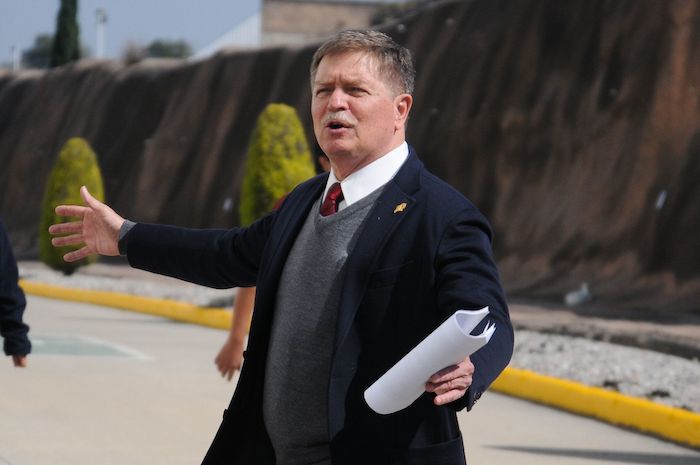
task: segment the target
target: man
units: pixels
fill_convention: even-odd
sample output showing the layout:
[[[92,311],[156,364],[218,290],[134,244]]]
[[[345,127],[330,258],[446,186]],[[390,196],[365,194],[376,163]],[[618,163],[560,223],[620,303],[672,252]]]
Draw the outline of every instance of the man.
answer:
[[[26,305],[24,293],[18,285],[18,269],[4,225],[0,218],[0,335],[4,338],[3,348],[6,355],[11,357],[15,367],[27,367],[27,356],[31,350],[31,344],[27,336],[29,328],[21,319]]]
[[[60,215],[84,217],[82,221],[50,227],[52,234],[73,233],[53,240],[56,246],[86,242],[86,246],[64,257],[74,261],[94,252],[117,256],[120,247],[132,266],[215,287],[258,285],[246,357],[234,396],[203,463],[208,464],[407,464],[454,465],[466,463],[455,412],[474,403],[509,362],[514,336],[490,247],[490,229],[485,219],[466,198],[426,171],[405,140],[405,127],[411,107],[414,73],[409,52],[379,32],[344,31],[327,41],[315,53],[311,68],[312,116],[316,138],[331,162],[331,174],[317,176],[293,189],[278,210],[245,229],[209,231],[129,223],[81,189],[87,207],[65,206],[56,208]],[[450,315],[460,309],[478,309],[488,305],[496,330],[489,344],[458,365],[445,368],[426,380],[426,392],[409,407],[391,415],[376,414],[365,403],[362,392]]]

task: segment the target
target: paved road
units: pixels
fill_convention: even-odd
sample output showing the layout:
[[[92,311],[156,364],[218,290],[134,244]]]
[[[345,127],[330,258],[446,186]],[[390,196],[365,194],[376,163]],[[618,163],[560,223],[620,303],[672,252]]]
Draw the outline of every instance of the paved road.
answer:
[[[225,335],[223,331],[181,324],[159,318],[82,304],[49,300],[30,296],[26,318],[31,327],[36,352],[30,357],[30,367],[24,370],[12,368],[8,359],[0,362],[0,465],[108,465],[199,464],[234,388],[219,377],[212,360]],[[617,464],[700,465],[700,453],[590,420],[503,396],[486,394],[472,413],[460,415],[470,465],[533,464],[602,465]]]

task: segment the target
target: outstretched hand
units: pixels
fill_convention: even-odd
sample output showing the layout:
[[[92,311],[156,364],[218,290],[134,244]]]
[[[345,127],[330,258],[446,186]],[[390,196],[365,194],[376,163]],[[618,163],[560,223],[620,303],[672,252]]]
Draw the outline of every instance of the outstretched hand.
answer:
[[[86,206],[70,205],[60,205],[55,208],[56,215],[63,216],[79,217],[78,221],[56,224],[49,227],[49,233],[55,236],[65,234],[69,235],[52,238],[52,245],[56,247],[78,244],[85,244],[82,248],[64,255],[64,260],[68,262],[78,261],[92,254],[115,256],[119,254],[118,245],[119,231],[125,220],[108,206],[94,198],[83,185],[79,191]]]
[[[461,363],[443,369],[432,375],[426,384],[426,391],[435,393],[434,405],[443,405],[457,400],[465,395],[472,382],[472,377],[475,369],[468,356]]]

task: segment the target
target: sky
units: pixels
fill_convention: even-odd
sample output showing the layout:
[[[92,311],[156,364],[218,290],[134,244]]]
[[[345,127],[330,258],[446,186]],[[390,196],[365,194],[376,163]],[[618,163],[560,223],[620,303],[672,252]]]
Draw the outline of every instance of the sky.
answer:
[[[105,32],[105,58],[120,58],[126,45],[131,42],[145,46],[155,39],[186,40],[194,52],[205,47],[230,30],[260,11],[262,0],[78,0],[78,15],[81,43],[89,49],[93,57],[96,52],[97,33],[96,20],[96,11],[101,8],[107,12],[107,22]],[[54,34],[60,0],[0,0],[0,64],[12,62],[11,48],[15,45],[21,52],[31,47],[36,36],[43,33]]]

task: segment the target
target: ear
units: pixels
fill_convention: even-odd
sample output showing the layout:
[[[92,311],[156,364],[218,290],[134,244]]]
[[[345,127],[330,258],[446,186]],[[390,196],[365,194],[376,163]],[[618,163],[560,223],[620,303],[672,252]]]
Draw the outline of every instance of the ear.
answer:
[[[408,118],[409,113],[412,105],[412,96],[409,94],[400,94],[395,97],[394,101],[395,117],[395,129],[398,129],[404,126]]]

